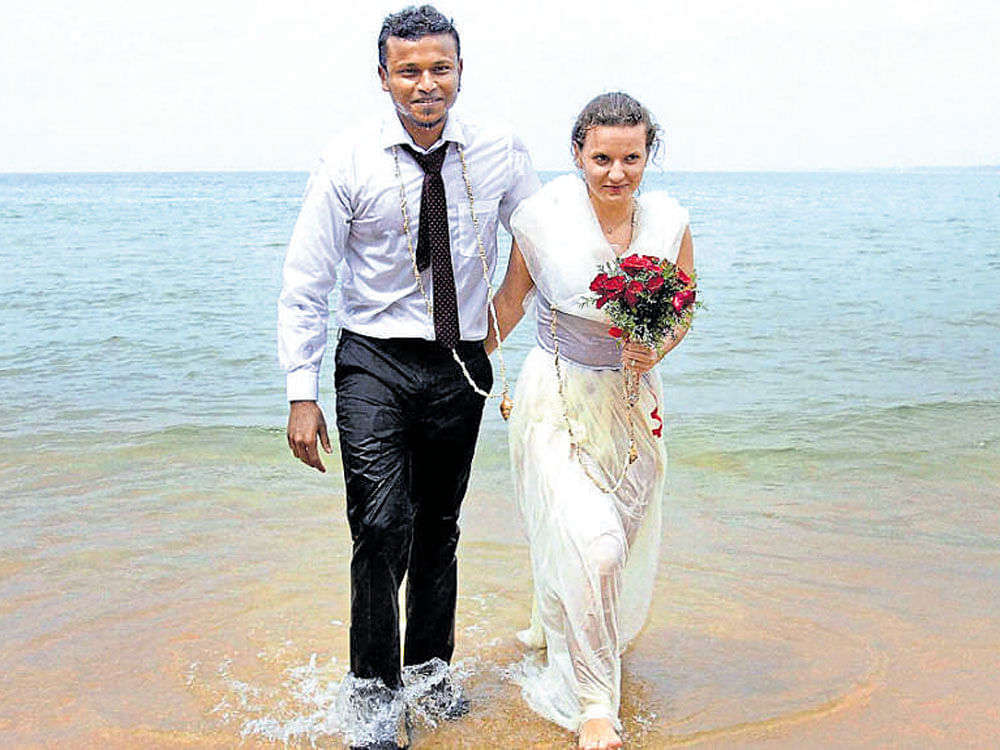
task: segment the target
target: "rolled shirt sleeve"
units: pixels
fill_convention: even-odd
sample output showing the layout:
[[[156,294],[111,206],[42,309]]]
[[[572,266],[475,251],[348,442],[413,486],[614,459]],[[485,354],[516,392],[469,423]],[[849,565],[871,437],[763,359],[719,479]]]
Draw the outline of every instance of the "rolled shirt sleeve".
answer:
[[[281,365],[286,372],[286,389],[288,400],[317,400],[319,391],[319,370],[326,347],[329,312],[329,296],[336,283],[336,273],[348,235],[351,214],[344,190],[338,188],[329,171],[327,162],[321,159],[308,180],[302,207],[289,244],[283,269],[283,284],[278,303],[277,326],[278,355]]]

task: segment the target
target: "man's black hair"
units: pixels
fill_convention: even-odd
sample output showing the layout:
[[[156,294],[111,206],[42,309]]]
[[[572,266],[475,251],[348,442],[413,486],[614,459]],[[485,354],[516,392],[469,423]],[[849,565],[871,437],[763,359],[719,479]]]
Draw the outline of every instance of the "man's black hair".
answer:
[[[387,16],[384,21],[378,39],[378,52],[379,66],[384,69],[386,65],[386,40],[391,36],[414,41],[428,35],[450,34],[455,41],[457,58],[461,58],[459,36],[453,22],[428,3],[418,7],[411,6]]]

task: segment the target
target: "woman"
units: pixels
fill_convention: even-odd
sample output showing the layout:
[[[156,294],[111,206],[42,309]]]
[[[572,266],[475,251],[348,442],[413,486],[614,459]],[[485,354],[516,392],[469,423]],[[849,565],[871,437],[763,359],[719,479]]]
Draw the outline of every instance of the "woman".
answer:
[[[515,240],[507,273],[495,302],[502,337],[522,318],[526,297],[534,291],[538,341],[527,357],[518,381],[510,425],[510,446],[518,506],[529,538],[534,582],[532,626],[518,635],[527,645],[548,649],[544,666],[528,664],[521,680],[524,696],[534,710],[579,735],[579,748],[620,748],[620,654],[642,626],[648,610],[656,564],[666,457],[655,414],[661,402],[658,376],[651,370],[686,335],[678,329],[653,349],[631,341],[622,346],[609,336],[607,316],[584,302],[599,265],[620,255],[635,253],[666,258],[690,274],[693,270],[693,252],[686,211],[664,193],[636,194],[649,159],[658,144],[658,129],[647,110],[625,93],[607,93],[594,98],[580,114],[572,131],[572,153],[580,174],[556,178],[519,206],[510,220]],[[631,410],[623,396],[624,368],[641,376],[638,402]],[[628,464],[629,442],[634,432],[638,457]]]

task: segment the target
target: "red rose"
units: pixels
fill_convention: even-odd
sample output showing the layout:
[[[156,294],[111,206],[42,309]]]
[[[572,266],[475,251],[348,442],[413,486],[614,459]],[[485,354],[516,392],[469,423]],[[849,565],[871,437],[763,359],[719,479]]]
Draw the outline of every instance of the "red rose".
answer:
[[[665,279],[661,276],[653,276],[646,282],[645,289],[652,293],[656,293],[665,283]]]
[[[676,274],[678,279],[682,284],[686,286],[691,283],[691,278],[683,269],[677,268]]]
[[[600,292],[604,290],[604,285],[608,279],[607,274],[602,272],[597,275],[590,284],[590,290],[594,292]]]
[[[603,288],[601,291],[605,294],[615,297],[619,295],[624,291],[626,284],[625,276],[619,276],[609,277],[605,280]]]
[[[649,268],[648,261],[641,257],[637,254],[633,254],[622,259],[619,264],[621,269],[629,275],[634,277],[638,275]]]
[[[641,257],[647,262],[647,270],[660,270],[662,260],[654,256],[645,255]]]
[[[680,312],[686,307],[694,303],[696,295],[695,289],[686,289],[675,293],[671,301],[675,311]]]
[[[608,334],[612,337],[617,339],[621,338],[624,334],[624,330],[617,326],[613,326],[608,329]]]
[[[631,307],[635,306],[638,300],[638,295],[642,293],[645,288],[642,282],[635,280],[628,283],[624,293],[627,304]]]

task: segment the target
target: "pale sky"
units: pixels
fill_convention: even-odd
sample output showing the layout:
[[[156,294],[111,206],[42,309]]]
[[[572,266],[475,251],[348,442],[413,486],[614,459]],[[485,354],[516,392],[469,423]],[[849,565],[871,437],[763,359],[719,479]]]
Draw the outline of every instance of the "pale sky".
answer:
[[[819,169],[1000,164],[1000,4],[995,1],[858,0],[812,3],[807,0],[578,1],[514,0],[450,0],[437,4],[459,27],[465,68],[459,104],[466,113],[507,121],[524,138],[539,169],[568,169],[568,133],[576,113],[595,93],[623,88],[645,103],[665,128],[668,168],[686,170]],[[310,169],[322,145],[338,129],[387,105],[377,79],[375,41],[383,16],[404,3],[328,0],[88,0],[0,1],[0,171]]]

